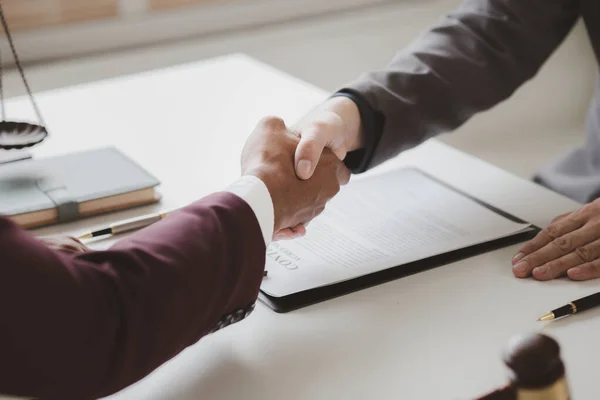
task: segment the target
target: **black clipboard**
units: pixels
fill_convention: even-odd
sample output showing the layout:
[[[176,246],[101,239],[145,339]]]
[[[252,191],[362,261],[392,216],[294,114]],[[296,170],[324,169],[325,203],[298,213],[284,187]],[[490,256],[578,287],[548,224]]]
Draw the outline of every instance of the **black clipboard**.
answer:
[[[304,291],[281,297],[271,296],[261,290],[259,294],[259,300],[277,313],[286,313],[361,290],[425,271],[436,268],[478,255],[532,239],[541,230],[537,227],[532,225],[531,229],[526,230],[507,237],[471,246],[386,269],[341,282]],[[411,168],[442,185],[515,222],[522,223],[526,222],[508,213],[478,199],[416,168]]]

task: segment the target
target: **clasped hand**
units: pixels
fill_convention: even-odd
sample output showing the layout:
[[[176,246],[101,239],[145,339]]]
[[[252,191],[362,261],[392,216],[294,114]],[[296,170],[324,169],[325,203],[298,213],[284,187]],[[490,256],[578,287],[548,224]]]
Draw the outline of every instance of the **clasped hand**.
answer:
[[[303,180],[297,177],[295,168],[294,157],[300,139],[290,131],[281,119],[274,117],[267,117],[260,122],[249,138],[242,153],[242,175],[254,175],[263,181],[267,187],[271,196],[274,208],[274,239],[278,240],[292,238],[304,235],[306,225],[324,210],[327,202],[339,192],[340,186],[346,184],[350,178],[350,173],[341,160],[332,151],[325,149],[315,165],[314,171],[309,179]]]

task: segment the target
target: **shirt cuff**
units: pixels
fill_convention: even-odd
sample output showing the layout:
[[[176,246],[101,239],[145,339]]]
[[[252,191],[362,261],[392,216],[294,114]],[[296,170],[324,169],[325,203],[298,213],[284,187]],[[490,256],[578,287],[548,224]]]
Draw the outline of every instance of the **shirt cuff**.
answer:
[[[268,246],[272,240],[274,227],[274,208],[270,194],[264,182],[255,176],[248,175],[242,177],[224,190],[236,195],[244,200],[252,209],[259,223],[266,246]]]

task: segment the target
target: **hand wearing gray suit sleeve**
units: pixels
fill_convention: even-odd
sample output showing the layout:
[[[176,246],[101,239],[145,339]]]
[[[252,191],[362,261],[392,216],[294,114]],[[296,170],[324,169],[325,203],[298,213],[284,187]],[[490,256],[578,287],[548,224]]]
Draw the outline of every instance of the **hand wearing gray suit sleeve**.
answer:
[[[580,16],[584,20],[598,60],[600,60],[600,3],[596,0],[469,0],[420,37],[405,50],[399,53],[387,68],[367,74],[343,89],[303,117],[294,128],[301,138],[295,157],[297,174],[302,180],[310,177],[310,169],[303,167],[314,165],[323,147],[332,148],[338,157],[347,155],[345,162],[355,172],[360,173],[437,134],[455,129],[476,113],[485,110],[506,99],[523,83],[534,76],[541,66],[564,39]],[[600,278],[600,232],[595,227],[600,219],[600,197],[574,212],[558,218],[533,239],[522,246],[513,259],[513,272],[517,277],[550,280],[566,275],[575,281]],[[600,84],[590,110],[586,144],[541,170],[537,178],[538,182],[580,201],[590,201],[600,196]]]
[[[398,54],[386,68],[366,74],[346,88],[359,95],[384,116],[383,132],[371,159],[368,164],[372,167],[438,134],[455,129],[476,113],[485,110],[506,99],[523,83],[534,76],[542,65],[563,40],[577,20],[580,12],[579,0],[471,0],[465,2],[456,10]]]

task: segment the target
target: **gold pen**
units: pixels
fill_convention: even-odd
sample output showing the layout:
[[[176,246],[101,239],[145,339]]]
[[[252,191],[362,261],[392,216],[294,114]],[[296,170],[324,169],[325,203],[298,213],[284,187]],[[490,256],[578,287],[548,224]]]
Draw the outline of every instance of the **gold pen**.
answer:
[[[160,213],[152,214],[138,217],[119,222],[111,225],[107,228],[97,230],[80,235],[77,239],[88,239],[108,235],[114,235],[143,228],[148,226],[165,218],[170,212],[162,212]]]
[[[566,305],[551,311],[540,317],[537,321],[547,321],[571,315],[593,308],[600,306],[600,293],[596,293],[585,297],[571,302]]]

